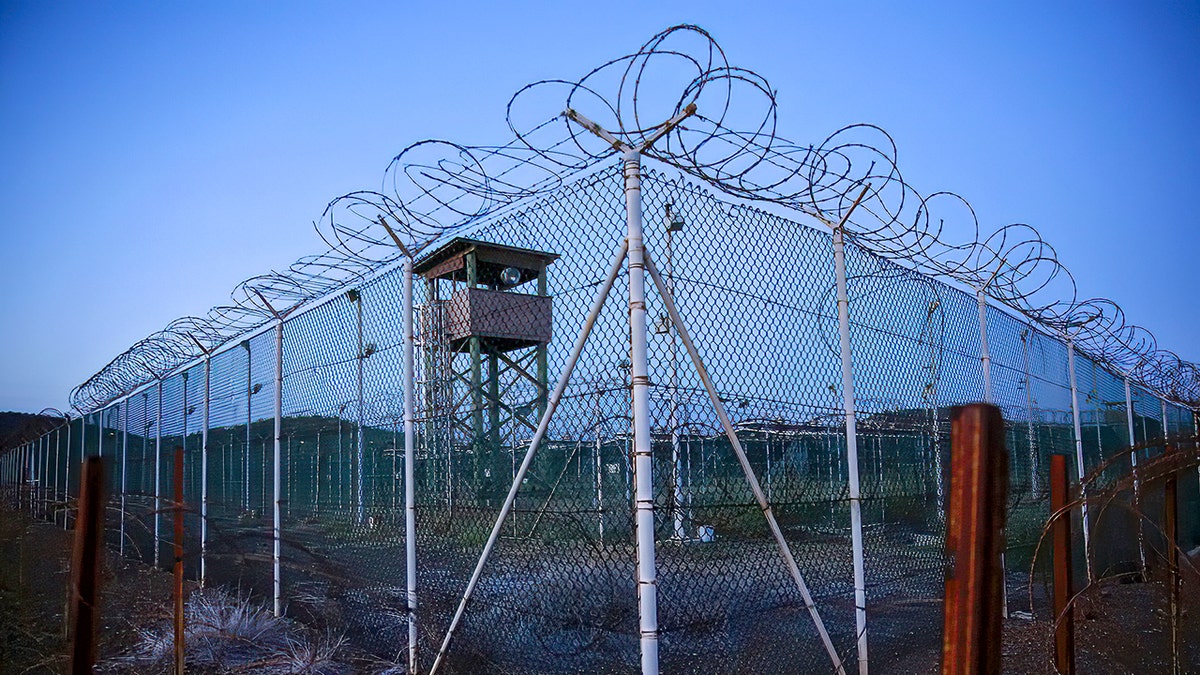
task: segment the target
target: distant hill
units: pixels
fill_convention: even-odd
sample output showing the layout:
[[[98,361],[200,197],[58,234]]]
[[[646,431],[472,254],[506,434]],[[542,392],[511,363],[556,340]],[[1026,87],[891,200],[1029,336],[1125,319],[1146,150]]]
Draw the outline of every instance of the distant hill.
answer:
[[[37,438],[47,431],[62,423],[63,419],[50,416],[19,412],[6,411],[0,413],[0,451],[5,451]]]

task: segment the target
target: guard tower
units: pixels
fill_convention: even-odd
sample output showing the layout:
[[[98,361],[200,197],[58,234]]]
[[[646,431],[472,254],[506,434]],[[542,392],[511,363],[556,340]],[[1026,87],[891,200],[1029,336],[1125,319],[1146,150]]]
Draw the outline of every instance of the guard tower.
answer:
[[[512,476],[513,449],[518,441],[533,433],[545,408],[548,394],[547,348],[552,336],[552,300],[547,294],[547,267],[558,258],[557,254],[456,237],[415,264],[413,270],[426,280],[428,304],[422,308],[420,331],[423,349],[427,422],[426,438],[435,454],[445,454],[452,503],[457,483],[461,488],[465,473],[473,474],[474,496],[481,505],[496,505]]]

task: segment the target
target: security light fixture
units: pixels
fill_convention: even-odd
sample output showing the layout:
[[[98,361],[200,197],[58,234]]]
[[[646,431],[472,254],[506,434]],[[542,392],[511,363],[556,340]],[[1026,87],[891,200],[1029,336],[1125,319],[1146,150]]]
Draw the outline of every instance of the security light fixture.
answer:
[[[505,267],[500,274],[500,280],[502,285],[510,287],[515,286],[521,283],[521,271],[514,267]]]
[[[667,230],[669,232],[680,232],[684,230],[685,222],[680,216],[673,216],[669,223]]]
[[[356,289],[350,289],[345,292],[348,302],[358,302],[360,299],[360,292]]]
[[[654,326],[654,333],[659,335],[668,334],[670,331],[670,320],[668,314],[660,314],[660,315]]]

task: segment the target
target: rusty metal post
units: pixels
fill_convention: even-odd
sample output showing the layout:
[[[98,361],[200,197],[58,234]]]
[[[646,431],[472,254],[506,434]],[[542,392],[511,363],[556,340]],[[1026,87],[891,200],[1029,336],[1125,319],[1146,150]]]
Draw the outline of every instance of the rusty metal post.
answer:
[[[1181,672],[1180,655],[1180,626],[1181,620],[1179,555],[1177,550],[1178,532],[1177,473],[1172,471],[1166,478],[1164,484],[1164,535],[1167,541],[1165,547],[1168,558],[1169,590],[1169,609],[1172,673],[1177,675]],[[1176,449],[1169,443],[1166,447],[1168,453]]]
[[[942,674],[961,675],[1000,672],[1000,657],[1004,575],[1001,560],[1004,544],[1008,481],[1008,458],[1004,440],[1004,422],[999,408],[988,404],[974,404],[957,409],[952,420],[951,484],[945,548],[952,566],[948,568],[945,581],[944,631]]]
[[[73,592],[71,597],[73,624],[73,632],[71,642],[71,672],[77,674],[91,673],[95,660],[95,648],[100,576],[100,554],[103,538],[104,512],[104,467],[100,457],[88,457],[82,467],[75,542],[72,562]]]
[[[1054,617],[1056,622],[1054,660],[1057,671],[1063,675],[1075,675],[1075,656],[1073,611],[1070,607],[1072,592],[1072,569],[1071,514],[1066,509],[1069,499],[1069,483],[1065,455],[1056,454],[1051,457],[1050,475],[1051,481],[1051,512],[1054,519],[1052,526],[1054,579],[1053,594]]]
[[[174,517],[174,640],[176,673],[181,675],[184,671],[184,618],[183,549],[184,527],[183,513],[184,509],[183,481],[184,475],[184,451],[182,446],[176,446],[174,461],[174,492],[175,502],[173,507]]]

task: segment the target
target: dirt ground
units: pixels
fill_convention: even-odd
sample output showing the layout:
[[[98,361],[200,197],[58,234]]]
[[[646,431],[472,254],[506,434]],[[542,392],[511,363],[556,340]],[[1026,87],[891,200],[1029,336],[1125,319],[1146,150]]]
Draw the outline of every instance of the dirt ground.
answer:
[[[27,515],[4,508],[0,513],[0,661],[4,673],[67,672],[67,591],[72,542],[72,534],[55,525],[30,519]],[[101,617],[99,627],[99,654],[117,653],[128,648],[138,640],[138,628],[154,620],[167,617],[171,602],[172,576],[108,553],[103,570]]]
[[[0,673],[51,673],[68,671],[65,608],[72,535],[60,527],[32,519],[27,514],[0,507]],[[1078,672],[1083,673],[1169,673],[1171,652],[1167,584],[1161,569],[1143,583],[1100,582],[1080,595],[1076,616]],[[98,654],[105,672],[165,672],[163,662],[146,659],[148,639],[160,640],[170,617],[172,575],[108,553],[105,561]],[[402,672],[393,664],[371,663],[334,640],[319,647],[297,647],[313,637],[304,626],[288,622],[271,628],[274,641],[284,646],[275,657],[256,656],[235,668],[239,672]],[[1020,613],[1029,603],[1010,600],[1013,615],[1005,624],[1002,662],[1004,673],[1053,673],[1051,624],[1043,617],[1030,618]],[[1179,633],[1182,673],[1200,673],[1200,578],[1192,568],[1186,571],[1181,593],[1183,615]],[[940,653],[932,648],[888,658],[890,673],[932,673],[938,670]],[[206,662],[197,672],[229,672],[234,668]],[[940,631],[940,625],[926,626],[926,631]],[[1199,551],[1192,559],[1193,566],[1200,562]],[[794,672],[781,665],[781,672]]]

